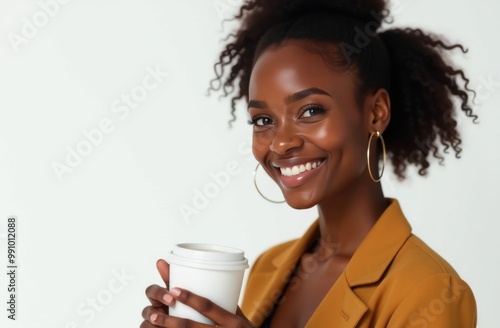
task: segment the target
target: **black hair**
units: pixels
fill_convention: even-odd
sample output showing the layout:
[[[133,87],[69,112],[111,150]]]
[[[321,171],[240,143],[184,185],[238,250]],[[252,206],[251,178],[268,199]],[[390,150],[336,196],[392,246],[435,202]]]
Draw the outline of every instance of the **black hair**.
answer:
[[[456,157],[460,157],[461,139],[457,127],[455,101],[458,101],[460,110],[475,122],[477,118],[470,107],[470,96],[475,93],[468,87],[469,81],[462,69],[456,68],[447,57],[450,50],[458,49],[466,54],[467,50],[461,44],[450,44],[441,38],[418,29],[404,29],[396,28],[380,31],[383,23],[388,23],[390,19],[385,0],[248,0],[240,9],[235,19],[241,20],[240,28],[228,37],[233,39],[226,45],[214,67],[216,78],[211,81],[210,90],[223,90],[225,97],[237,90],[231,100],[231,124],[236,118],[235,114],[236,102],[244,97],[248,101],[249,80],[254,63],[262,52],[270,47],[277,47],[289,40],[298,40],[308,42],[308,50],[318,54],[334,69],[348,69],[356,72],[358,86],[357,95],[361,101],[367,92],[383,88],[389,92],[391,103],[391,120],[384,134],[387,151],[396,175],[402,179],[408,164],[416,165],[420,175],[425,175],[430,164],[428,160],[430,155],[443,161],[443,154],[453,149]]]

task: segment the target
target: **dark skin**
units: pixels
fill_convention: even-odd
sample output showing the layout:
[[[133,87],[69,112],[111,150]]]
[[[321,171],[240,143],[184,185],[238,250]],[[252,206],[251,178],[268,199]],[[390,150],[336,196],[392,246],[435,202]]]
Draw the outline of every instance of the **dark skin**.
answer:
[[[270,327],[304,327],[322,299],[344,270],[352,256],[366,235],[388,205],[380,184],[373,182],[368,173],[366,154],[369,135],[377,130],[382,134],[390,121],[390,103],[387,91],[380,89],[369,92],[360,104],[356,97],[357,84],[353,71],[335,71],[328,67],[320,56],[307,51],[307,42],[289,41],[275,49],[268,49],[259,57],[253,70],[250,82],[248,115],[254,124],[253,151],[255,157],[270,176],[276,181],[289,205],[298,209],[308,208],[317,205],[319,213],[319,243],[301,257],[297,274],[291,278],[291,282],[274,314]],[[146,294],[152,304],[143,310],[144,321],[140,328],[163,327],[187,327],[185,319],[167,316],[167,307],[177,301],[187,304],[222,327],[253,327],[239,310],[237,314],[230,314],[208,300],[184,290],[176,289],[169,290],[156,285],[147,288]],[[168,285],[168,264],[160,259],[157,266],[164,282]],[[378,166],[373,155],[370,163],[373,173],[378,177]],[[211,327],[204,324],[191,322],[189,327]],[[377,155],[376,142],[372,142],[370,152]],[[302,164],[306,172],[298,173]]]

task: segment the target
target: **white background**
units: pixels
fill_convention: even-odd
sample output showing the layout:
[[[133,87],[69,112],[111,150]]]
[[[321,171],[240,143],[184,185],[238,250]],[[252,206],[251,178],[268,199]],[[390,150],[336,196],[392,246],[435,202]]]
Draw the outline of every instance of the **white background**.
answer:
[[[230,24],[221,32],[221,21],[235,9],[239,2],[229,0],[71,1],[61,5],[51,18],[42,13],[41,5],[50,1],[1,0],[0,5],[0,260],[0,326],[26,328],[139,327],[142,309],[147,303],[143,290],[151,283],[160,283],[154,261],[165,256],[174,244],[187,241],[220,243],[244,249],[251,264],[259,253],[274,244],[301,235],[315,217],[315,210],[296,211],[284,205],[270,204],[259,197],[252,185],[252,173],[256,162],[250,154],[250,128],[242,105],[234,129],[228,129],[229,102],[215,95],[205,97],[208,82],[214,76],[212,66],[222,46],[221,40],[230,29]],[[382,182],[387,196],[398,198],[416,233],[450,262],[475,291],[479,310],[479,327],[499,327],[500,264],[499,209],[500,119],[500,51],[498,40],[499,1],[403,0],[394,3],[395,25],[420,27],[445,34],[449,40],[464,43],[470,50],[466,56],[458,54],[453,58],[465,68],[472,85],[480,94],[475,108],[480,117],[479,125],[460,117],[464,149],[462,158],[446,157],[445,166],[434,165],[426,179],[413,174],[401,184],[387,171]],[[7,320],[6,232],[8,215],[18,216],[18,321]],[[55,162],[65,165],[69,153],[85,143],[84,130],[95,130],[104,118],[114,127],[72,168],[59,179],[52,168]],[[148,74],[148,67],[169,73],[133,107],[114,113],[113,105],[125,106],[120,97],[135,90],[139,96],[143,79]],[[16,46],[9,40],[15,35],[23,38],[23,27],[38,18],[39,30]],[[229,180],[214,189],[214,175],[222,176],[228,165],[235,167]],[[205,203],[194,203],[197,191],[211,194]],[[184,216],[179,208],[200,207],[199,213]]]

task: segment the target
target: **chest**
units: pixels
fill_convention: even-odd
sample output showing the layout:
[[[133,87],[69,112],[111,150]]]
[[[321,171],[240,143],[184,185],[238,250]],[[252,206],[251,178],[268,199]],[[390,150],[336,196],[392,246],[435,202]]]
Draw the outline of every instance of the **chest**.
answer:
[[[310,255],[308,256],[303,256],[295,273],[290,279],[288,286],[276,307],[271,322],[271,328],[281,328],[304,327],[307,323],[314,312],[333,285],[343,272],[348,263],[349,259],[343,258],[332,258],[327,261],[321,261]]]

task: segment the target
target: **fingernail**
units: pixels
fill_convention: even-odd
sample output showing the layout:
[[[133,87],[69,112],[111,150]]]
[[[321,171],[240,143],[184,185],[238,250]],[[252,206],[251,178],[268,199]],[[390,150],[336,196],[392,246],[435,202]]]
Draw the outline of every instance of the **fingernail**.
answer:
[[[175,288],[172,289],[168,292],[171,292],[169,293],[176,297],[178,297],[181,293],[181,291],[179,289]]]
[[[165,302],[165,303],[169,304],[173,302],[173,297],[171,295],[167,294],[166,293],[163,297],[163,299]]]
[[[150,316],[150,320],[151,322],[155,322],[157,320],[158,316],[159,315],[155,313]]]

